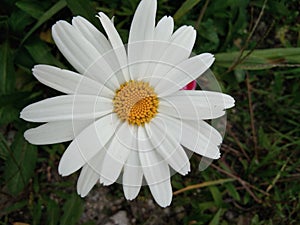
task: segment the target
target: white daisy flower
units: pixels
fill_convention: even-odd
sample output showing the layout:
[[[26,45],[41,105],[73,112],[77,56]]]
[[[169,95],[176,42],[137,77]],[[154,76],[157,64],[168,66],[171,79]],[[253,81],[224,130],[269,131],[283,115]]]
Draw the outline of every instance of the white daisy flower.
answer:
[[[219,146],[223,140],[218,131],[203,120],[218,118],[225,114],[225,110],[234,106],[234,99],[228,95],[217,92],[190,90],[182,89],[210,68],[214,60],[213,54],[206,53],[190,57],[197,33],[192,26],[183,26],[173,32],[174,25],[172,17],[165,16],[155,25],[156,0],[142,0],[136,11],[131,25],[127,48],[123,43],[113,23],[104,13],[100,12],[98,16],[107,36],[105,36],[86,20],[80,16],[73,18],[71,25],[65,21],[58,21],[52,28],[53,39],[61,52],[78,73],[46,65],[38,65],[33,68],[33,74],[40,82],[65,94],[40,101],[24,108],[21,113],[21,118],[28,121],[46,123],[36,128],[27,130],[24,135],[30,143],[38,145],[51,144],[71,141],[60,161],[58,170],[63,177],[82,169],[77,184],[78,195],[85,196],[98,181],[104,185],[110,185],[119,179],[122,184],[126,199],[132,200],[137,196],[144,179],[157,203],[163,207],[170,205],[172,198],[172,189],[170,179],[173,170],[185,176],[190,170],[190,163],[184,147],[196,153],[211,159],[218,159],[220,155]]]

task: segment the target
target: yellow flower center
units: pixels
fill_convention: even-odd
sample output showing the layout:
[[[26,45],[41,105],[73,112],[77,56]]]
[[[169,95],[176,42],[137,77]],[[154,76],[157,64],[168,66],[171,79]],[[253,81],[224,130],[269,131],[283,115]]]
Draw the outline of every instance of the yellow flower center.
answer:
[[[158,105],[159,103],[157,95],[152,87],[146,82],[141,81],[137,81],[131,80],[133,81],[126,82],[120,86],[120,88],[116,90],[115,96],[113,100],[114,108],[114,112],[118,115],[120,119],[126,121],[130,124],[143,125],[146,123],[150,122],[152,118],[154,118],[157,113]]]

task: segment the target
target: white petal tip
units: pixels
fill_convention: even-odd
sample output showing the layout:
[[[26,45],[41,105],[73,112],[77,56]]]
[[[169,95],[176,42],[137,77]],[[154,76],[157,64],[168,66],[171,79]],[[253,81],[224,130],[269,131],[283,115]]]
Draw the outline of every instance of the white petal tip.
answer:
[[[78,195],[82,198],[86,197],[88,193],[81,193],[81,192],[77,190]]]
[[[72,23],[80,20],[86,20],[81,16],[76,16],[72,18]]]
[[[229,96],[230,98],[230,100],[229,100],[227,108],[231,108],[235,106],[235,99],[233,97]]]
[[[57,21],[52,27],[52,31],[53,30],[57,29],[57,27],[65,23],[68,23],[65,21],[59,20],[61,21]]]
[[[126,200],[132,201],[133,200],[138,196],[136,195],[132,195],[128,194],[130,195],[125,195]]]
[[[185,173],[182,173],[183,176],[187,175],[190,171],[190,169],[187,170],[183,172]]]
[[[190,164],[189,164],[185,166],[179,171],[178,171],[181,175],[185,176],[186,175],[191,171],[190,166]]]
[[[44,65],[35,65],[32,69],[32,73],[33,73],[37,70],[42,66],[46,66]]]
[[[63,163],[60,162],[58,168],[58,172],[61,176],[65,177],[63,176],[68,176],[74,172],[76,171],[69,171],[69,169],[68,168],[64,168]]]
[[[155,200],[159,206],[165,208],[171,205],[172,199],[172,195],[168,196],[162,196],[158,199],[156,196]]]
[[[95,16],[98,17],[100,19],[104,18],[102,17],[107,17],[105,13],[101,12],[99,12],[98,15]]]
[[[36,133],[34,132],[34,128],[32,129],[27,130],[24,132],[24,136],[25,140],[31,144],[36,145],[41,145],[41,144],[33,140],[36,140],[35,135],[36,137]]]
[[[221,153],[219,152],[215,155],[207,155],[209,156],[205,155],[205,157],[215,160],[219,159],[221,157]]]
[[[106,179],[102,177],[100,179],[100,183],[104,185],[102,186],[108,186],[114,183],[114,181]]]
[[[22,119],[24,119],[23,114],[23,109],[20,113],[19,117]]]
[[[59,172],[61,171],[58,171],[59,175],[63,176],[64,177],[69,175],[70,174]]]
[[[165,208],[171,205],[171,202],[166,202],[168,203],[160,203],[162,204],[157,203],[163,208]]]
[[[20,112],[20,116],[19,117],[24,120],[27,121],[35,122],[31,120],[33,119],[30,119],[30,115],[29,114],[31,113],[28,113],[28,109],[30,105],[26,107]]]
[[[222,94],[223,102],[224,105],[221,106],[225,108],[223,109],[228,109],[234,107],[235,105],[235,99],[229,95],[225,94]]]
[[[200,56],[204,63],[209,67],[212,65],[215,60],[215,58],[213,54],[209,53],[202,53]]]
[[[126,199],[131,201],[132,200],[136,198],[139,192],[140,188],[141,187],[133,186],[124,186],[123,184],[124,195]]]

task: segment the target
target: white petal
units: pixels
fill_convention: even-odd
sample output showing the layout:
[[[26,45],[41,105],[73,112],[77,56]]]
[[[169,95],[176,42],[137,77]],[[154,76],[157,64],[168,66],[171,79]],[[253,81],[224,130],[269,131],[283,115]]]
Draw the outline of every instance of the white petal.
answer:
[[[180,143],[181,130],[180,127],[173,125],[169,127],[167,121],[159,115],[153,119],[150,123],[145,125],[148,134],[151,138],[152,145],[157,149],[157,151],[168,164],[176,171],[185,176],[190,170],[190,166],[189,159],[186,154]]]
[[[222,141],[222,137],[218,131],[204,121],[200,120],[196,121],[180,120],[170,117],[166,116],[162,116],[167,127],[173,134],[179,140],[181,144],[190,150],[196,153],[209,158],[213,159],[217,159],[220,157],[220,153],[219,146]]]
[[[196,32],[193,27],[189,26],[190,27],[184,26],[178,29],[171,37],[170,41],[166,43],[169,45],[165,46],[161,44],[160,48],[164,50],[157,60],[157,64],[153,70],[153,76],[157,79],[155,79],[150,82],[153,87],[158,83],[161,78],[165,76],[165,74],[180,63],[187,59],[190,55],[194,44],[196,36]]]
[[[169,41],[171,37],[174,27],[174,22],[172,17],[168,16],[164,16],[157,24],[154,31],[154,39],[158,41]]]
[[[58,68],[53,66],[45,65],[36,65],[33,69],[33,75],[42,83],[48,86],[64,93],[71,94],[78,94],[97,95],[112,98],[114,97],[114,92],[109,89],[103,85],[87,77],[71,71]]]
[[[172,200],[172,191],[171,180],[169,179],[167,179],[163,181],[162,182],[151,185],[149,185],[150,190],[157,204],[158,204],[162,207],[166,207],[170,205]],[[156,171],[158,171],[157,169]]]
[[[181,144],[189,149],[194,152],[203,156],[207,157],[211,159],[216,159],[220,158],[220,153],[219,146],[222,142],[222,138],[220,134],[213,128],[205,122],[203,121],[182,121],[182,127],[183,131],[182,133]]]
[[[128,81],[130,78],[127,65],[127,56],[126,51],[120,36],[117,31],[113,23],[104,13],[100,12],[99,14],[99,18],[102,25],[108,36],[108,38],[112,46],[113,50],[114,51],[109,54],[115,54],[116,58],[118,61],[118,65],[114,70],[113,72],[119,76],[123,76],[123,81]],[[119,73],[122,72],[121,74]]]
[[[64,95],[46,99],[32,104],[24,108],[21,112],[20,117],[25,120],[33,122],[46,122],[68,120],[72,120],[95,119],[112,112],[113,107],[112,100],[105,98],[96,96],[82,95]]]
[[[92,44],[98,51],[101,55],[105,54],[106,53],[112,49],[112,48],[109,42],[105,36],[92,24],[87,20],[80,16],[76,16],[78,17],[74,17],[72,21],[72,25]]]
[[[142,46],[137,46],[138,48],[139,49],[145,49],[145,50],[149,49],[148,52],[150,54],[144,54],[141,59],[139,64],[144,63],[145,67],[144,70],[147,66],[147,68],[146,72],[143,71],[137,72],[142,79],[143,80],[147,82],[151,81],[151,77],[155,75],[154,72],[157,65],[158,64],[165,63],[161,61],[162,54],[163,55],[170,44],[169,42],[173,31],[174,25],[174,23],[172,17],[169,17],[165,16],[160,20],[155,28],[154,33],[154,41],[152,42],[148,41],[144,42],[140,42],[135,45],[140,45]],[[141,51],[139,50],[138,53],[139,55]]]
[[[104,159],[105,156],[107,151],[107,147],[111,144],[111,141],[108,141],[106,145],[92,157],[91,158],[86,164],[88,164],[91,169],[93,169],[94,172],[98,174],[98,176],[100,179],[100,184],[101,182],[101,172]],[[114,138],[113,136],[112,140]]]
[[[104,56],[100,54],[96,48],[74,27],[68,23],[64,21],[58,21],[52,28],[52,32],[53,38],[56,44],[60,50],[63,54],[76,70],[80,73],[100,82],[113,90],[119,87],[119,84],[115,77],[112,69],[106,60]]]
[[[136,198],[140,190],[142,184],[143,172],[140,163],[139,157],[137,152],[131,151],[131,152],[127,161],[124,167],[123,178],[122,183],[123,181],[123,189],[125,197],[128,200],[132,200]]]
[[[128,61],[130,72],[131,78],[134,80],[148,75],[146,73],[148,66],[149,61],[151,58],[152,50],[153,46],[152,42],[154,37],[155,17],[157,5],[156,1],[150,0],[141,1],[136,10],[133,18],[129,34],[128,45]]]
[[[188,98],[180,98],[160,99],[159,109],[158,109],[160,113],[174,117],[180,119],[193,120],[208,119],[212,119],[217,118],[224,115],[225,113],[224,108],[219,106],[214,105],[207,103],[208,104],[203,104],[196,102],[192,101],[192,99]]]
[[[155,23],[155,17],[157,5],[157,2],[152,0],[145,0],[141,1],[136,10],[134,15],[130,29],[128,44],[140,41],[149,40],[153,39],[153,34]]]
[[[83,74],[86,70],[96,59],[100,57],[99,52],[95,49],[93,45],[86,40],[78,30],[68,23],[64,21],[58,21],[52,28],[52,35],[55,42],[61,52],[72,65],[76,70]]]
[[[183,52],[185,57],[185,58],[189,57],[192,51],[196,38],[196,31],[192,26],[188,26],[184,25],[184,26],[179,27],[174,33],[171,38],[172,46],[178,45],[185,49],[186,51]]]
[[[81,197],[85,197],[97,182],[99,180],[100,174],[101,166],[103,162],[105,151],[106,150],[102,149],[101,150],[84,165],[83,165],[79,178],[77,182],[77,191],[78,193]]]
[[[161,78],[155,87],[156,91],[160,97],[168,95],[173,93],[179,90],[185,86],[189,83],[197,78],[205,72],[211,66],[214,61],[213,55],[208,53],[204,53],[188,59],[184,61],[175,67],[162,77]]]
[[[125,81],[123,77],[123,74],[118,74],[122,72],[118,70],[120,70],[121,69],[116,55],[110,43],[104,35],[95,27],[88,21],[82,17],[78,16],[73,18],[72,23],[75,28],[80,31],[83,36],[94,46],[105,59],[105,61],[109,64],[112,69],[112,70],[117,77],[120,83],[124,83]]]
[[[162,98],[165,100],[186,101],[186,99],[189,99],[189,101],[193,102],[194,105],[212,106],[216,106],[221,107],[224,109],[228,109],[234,106],[235,100],[229,95],[220,92],[208,91],[203,91],[181,90],[176,92],[171,95]]]
[[[124,163],[123,178],[122,177],[123,188],[124,194],[126,199],[131,200],[135,198],[138,194],[140,190],[142,183],[143,174],[138,153],[137,142],[137,129],[134,129],[135,134],[134,132],[135,138],[131,144],[132,148],[132,149],[125,164]]]
[[[58,169],[61,175],[66,176],[74,172],[80,168],[99,152],[105,145],[114,134],[117,127],[119,123],[119,121],[114,114],[105,116],[99,119],[94,123],[89,126],[85,129],[73,140],[64,153],[60,161]]]
[[[119,176],[124,165],[131,151],[131,146],[134,141],[136,141],[135,136],[134,138],[131,134],[130,136],[131,127],[133,126],[129,126],[127,122],[123,123],[122,123],[111,143],[108,148],[104,158],[102,167],[101,172],[101,177],[100,182],[104,184],[105,185],[109,185],[115,182]]]
[[[81,197],[85,197],[97,182],[99,178],[99,175],[87,164],[85,164],[82,169],[80,173],[80,175],[77,182],[77,192]]]
[[[117,73],[119,69],[112,68],[110,63],[107,62],[112,59],[110,58],[111,52],[108,52],[107,54],[100,56],[95,60],[93,64],[92,64],[88,67],[83,75],[87,76],[96,81],[99,81],[100,83],[114,91],[119,88],[120,84],[117,78]]]
[[[92,121],[90,120],[81,120],[79,121],[59,121],[47,123],[39,126],[38,127],[27,130],[24,134],[25,139],[32,144],[39,145],[53,144],[73,140],[76,135],[89,125],[90,125]]]
[[[124,50],[121,54],[122,56],[123,57],[119,58],[123,60],[126,59],[126,52],[122,41],[120,36],[117,31],[112,22],[104,13],[100,12],[98,17],[99,17],[101,23],[108,36],[108,38],[111,44],[114,49],[122,48]]]
[[[151,192],[155,200],[161,207],[165,207],[171,204],[172,198],[172,189],[170,181],[170,176],[169,167],[166,161],[160,157],[160,156],[152,147],[150,142],[149,137],[145,130],[145,128],[140,126],[138,129],[138,135],[139,143],[138,141],[139,152],[139,156],[144,175]]]

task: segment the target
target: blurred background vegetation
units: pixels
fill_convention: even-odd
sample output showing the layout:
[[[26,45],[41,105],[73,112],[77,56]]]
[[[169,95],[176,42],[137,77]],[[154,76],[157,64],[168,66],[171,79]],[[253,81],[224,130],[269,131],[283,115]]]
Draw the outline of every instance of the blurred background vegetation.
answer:
[[[226,137],[221,149],[222,157],[203,172],[197,171],[200,157],[192,156],[192,172],[185,177],[177,175],[172,177],[173,188],[175,192],[172,205],[165,210],[151,202],[151,196],[147,188],[143,188],[138,198],[131,202],[124,200],[121,185],[117,184],[107,187],[97,186],[86,200],[77,196],[75,187],[78,174],[63,178],[57,174],[57,165],[67,144],[61,144],[46,146],[32,146],[23,139],[23,131],[34,125],[18,119],[20,110],[28,104],[60,93],[38,83],[31,74],[31,68],[36,64],[42,63],[72,69],[57,49],[51,37],[51,26],[57,21],[62,19],[70,21],[73,15],[83,15],[102,31],[104,31],[95,15],[97,11],[102,11],[115,18],[114,22],[124,41],[127,42],[128,31],[132,17],[139,0],[102,0],[0,0],[0,179],[0,224],[52,224],[106,224],[107,220],[120,210],[125,213],[131,224],[223,224],[257,225],[288,224],[300,224],[300,156],[299,152],[300,140],[300,31],[299,0],[187,0],[183,1],[159,0],[157,19],[165,15],[174,16],[176,27],[185,24],[193,25],[197,31],[197,41],[194,49],[194,53],[208,52],[215,53],[216,61],[212,69],[224,91],[236,98],[236,107],[229,111]],[[93,196],[98,196],[104,190],[105,198],[96,202],[101,210],[94,212],[95,216],[87,215]]]

